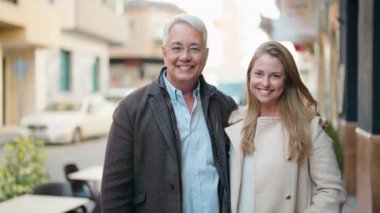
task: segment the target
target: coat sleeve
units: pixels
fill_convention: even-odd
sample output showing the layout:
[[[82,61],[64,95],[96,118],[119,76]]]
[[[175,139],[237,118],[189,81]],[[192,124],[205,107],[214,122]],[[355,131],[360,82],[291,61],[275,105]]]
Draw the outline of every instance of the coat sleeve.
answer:
[[[133,130],[132,119],[127,112],[128,106],[126,106],[125,102],[121,102],[113,114],[113,122],[109,133],[107,145],[103,170],[103,174],[101,188],[101,205],[103,213],[116,212],[133,212]]]
[[[310,127],[312,131],[312,142],[313,146],[309,158],[309,168],[312,181],[315,186],[311,205],[304,211],[307,212],[336,213],[341,211],[346,198],[346,194],[341,177],[341,173],[337,162],[331,139],[322,129],[319,124],[319,116],[313,119]]]

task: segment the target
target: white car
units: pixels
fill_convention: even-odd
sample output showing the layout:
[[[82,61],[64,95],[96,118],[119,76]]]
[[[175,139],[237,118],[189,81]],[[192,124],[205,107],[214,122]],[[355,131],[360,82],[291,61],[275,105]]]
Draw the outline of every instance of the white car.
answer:
[[[112,87],[114,88],[110,88],[105,91],[104,96],[106,100],[111,102],[114,104],[115,108],[119,102],[125,97],[137,89],[134,87]]]
[[[86,138],[101,136],[108,134],[112,119],[112,115],[114,108],[112,104],[105,100],[102,96],[96,95],[91,95],[80,100],[70,97],[61,98],[54,101],[49,104],[44,111],[24,117],[21,121],[21,126],[27,129],[30,135],[36,138],[43,140],[47,143],[77,143]]]

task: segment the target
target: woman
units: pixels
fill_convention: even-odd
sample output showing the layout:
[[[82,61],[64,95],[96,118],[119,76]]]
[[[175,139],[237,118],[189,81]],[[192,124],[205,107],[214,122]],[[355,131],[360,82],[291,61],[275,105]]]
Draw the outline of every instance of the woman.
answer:
[[[232,212],[268,213],[277,212],[341,212],[346,196],[331,140],[322,129],[319,124],[319,119],[316,115],[316,102],[302,81],[291,53],[281,43],[270,41],[263,44],[258,48],[249,65],[247,73],[247,106],[233,112],[230,118],[231,126],[225,129],[231,141],[230,152],[231,202]]]

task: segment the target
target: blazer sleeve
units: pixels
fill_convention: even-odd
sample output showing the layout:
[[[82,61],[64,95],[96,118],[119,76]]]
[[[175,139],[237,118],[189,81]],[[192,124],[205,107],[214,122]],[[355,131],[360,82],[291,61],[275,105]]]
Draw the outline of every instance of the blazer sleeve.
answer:
[[[312,149],[309,158],[309,164],[310,174],[312,181],[315,186],[314,191],[314,195],[312,198],[312,204],[304,211],[307,212],[336,213],[341,211],[346,198],[346,194],[341,177],[341,173],[338,165],[333,147],[333,142],[320,126],[319,123],[319,117],[315,117],[312,122],[310,127],[312,131]]]
[[[106,213],[113,212],[133,212],[133,131],[132,118],[128,114],[128,107],[125,101],[122,101],[116,109],[113,115],[113,122],[109,133],[105,156],[101,189],[101,202],[102,212]]]

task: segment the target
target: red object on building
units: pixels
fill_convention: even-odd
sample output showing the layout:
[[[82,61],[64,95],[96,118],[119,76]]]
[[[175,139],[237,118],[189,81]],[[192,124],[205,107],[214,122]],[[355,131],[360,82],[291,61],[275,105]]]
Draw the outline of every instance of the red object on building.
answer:
[[[298,51],[302,51],[303,50],[303,46],[300,44],[294,44],[295,50]]]

